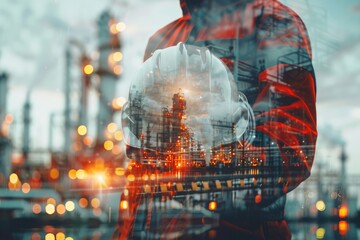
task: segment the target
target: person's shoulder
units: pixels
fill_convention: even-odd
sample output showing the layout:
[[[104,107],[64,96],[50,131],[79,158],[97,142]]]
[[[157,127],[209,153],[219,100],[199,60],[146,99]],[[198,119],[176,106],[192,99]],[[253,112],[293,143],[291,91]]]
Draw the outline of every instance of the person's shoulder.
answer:
[[[277,0],[268,0],[263,3],[263,18],[271,18],[273,22],[279,24],[284,23],[282,24],[292,25],[292,24],[298,28],[305,28],[305,26],[301,18],[300,17],[294,10]]]
[[[281,47],[291,47],[288,49],[295,47],[301,48],[305,49],[307,53],[311,56],[311,49],[309,37],[306,29],[305,25],[299,15],[292,9],[279,1],[275,0],[270,0],[262,2],[261,19],[258,26],[258,34],[259,44],[261,49],[275,49]]]
[[[185,17],[182,17],[175,20],[163,27],[156,31],[149,39],[145,52],[144,61],[151,56],[151,55],[155,50],[160,49],[167,47],[168,47],[171,42],[171,39],[175,37],[175,33],[176,33],[180,32],[177,30],[185,28],[189,23],[189,19]]]

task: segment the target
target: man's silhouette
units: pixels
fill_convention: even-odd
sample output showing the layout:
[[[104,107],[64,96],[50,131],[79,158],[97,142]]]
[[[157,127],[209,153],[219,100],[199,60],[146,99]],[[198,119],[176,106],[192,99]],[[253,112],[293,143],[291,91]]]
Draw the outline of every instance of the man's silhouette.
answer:
[[[264,182],[272,178],[272,189],[260,187],[248,190],[244,198],[246,210],[240,213],[235,210],[222,214],[220,231],[227,236],[236,234],[238,239],[290,239],[291,235],[284,220],[285,194],[296,187],[309,176],[313,162],[317,134],[315,101],[316,97],[315,78],[311,60],[311,47],[305,26],[297,14],[276,0],[179,0],[184,16],[159,30],[150,38],[145,53],[144,60],[148,59],[156,50],[176,45],[180,42],[200,46],[205,46],[225,63],[233,73],[238,89],[245,94],[255,114],[256,125],[249,129],[247,137],[250,141],[243,140],[239,147],[246,151],[246,161],[251,161],[254,166],[258,166],[260,173],[266,175]],[[242,166],[245,162],[240,162],[237,166]]]

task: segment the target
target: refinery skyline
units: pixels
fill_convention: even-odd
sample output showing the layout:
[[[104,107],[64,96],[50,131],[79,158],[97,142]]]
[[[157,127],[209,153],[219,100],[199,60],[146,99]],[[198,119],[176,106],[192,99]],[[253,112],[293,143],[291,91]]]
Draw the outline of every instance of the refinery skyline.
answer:
[[[22,110],[28,91],[33,108],[31,115],[32,122],[31,131],[31,149],[44,149],[48,147],[48,143],[50,115],[55,114],[54,134],[58,136],[52,142],[54,149],[61,149],[63,144],[61,133],[62,125],[61,115],[64,109],[65,48],[68,40],[74,38],[83,43],[87,52],[92,58],[96,60],[96,19],[103,9],[107,9],[112,4],[111,10],[116,17],[126,24],[126,30],[120,34],[124,43],[123,52],[124,71],[121,79],[117,85],[116,97],[127,97],[127,90],[130,82],[134,77],[142,61],[143,53],[148,37],[157,29],[181,15],[178,1],[157,1],[151,4],[143,1],[135,1],[130,3],[126,1],[113,1],[97,3],[87,9],[85,15],[82,1],[78,3],[72,10],[67,9],[68,4],[55,1],[43,5],[40,0],[33,4],[20,2],[13,6],[10,1],[5,3],[9,8],[8,17],[14,20],[12,25],[0,25],[2,31],[10,33],[6,36],[2,36],[0,40],[3,45],[0,50],[0,70],[9,73],[9,90],[7,112],[13,115],[14,122],[11,128],[15,149],[21,149],[21,127]],[[285,2],[295,9],[303,19],[309,29],[314,55],[314,64],[317,78],[319,139],[318,148],[325,146],[338,146],[344,142],[348,151],[348,173],[358,173],[359,164],[357,160],[360,156],[360,151],[356,146],[359,130],[360,109],[358,97],[351,84],[359,85],[359,67],[355,64],[360,51],[360,45],[355,41],[360,38],[359,29],[351,28],[359,17],[359,5],[354,1],[343,3],[320,1],[309,4],[306,0],[299,3],[289,0]],[[335,46],[326,53],[321,53],[321,44],[317,44],[321,35],[316,33],[317,27],[312,18],[306,16],[305,7],[314,6],[320,7],[311,11],[325,13],[327,27],[324,34],[324,41]],[[96,92],[90,90],[89,97],[90,104],[89,113],[89,133],[95,135],[95,122],[97,109]],[[78,60],[74,59],[72,70],[73,81],[77,80],[81,74],[78,67]],[[329,161],[332,168],[337,168],[337,156],[333,156]],[[22,29],[15,39],[14,31],[8,32],[11,28]],[[168,9],[160,17],[158,13],[161,9]],[[24,14],[26,21],[20,20],[20,13]],[[144,8],[149,9],[145,17],[142,13]],[[340,27],[348,22],[349,29]],[[326,55],[320,63],[321,54]],[[36,38],[32,38],[34,32],[38,34]],[[335,21],[334,14],[339,14]],[[74,108],[78,107],[75,103]]]

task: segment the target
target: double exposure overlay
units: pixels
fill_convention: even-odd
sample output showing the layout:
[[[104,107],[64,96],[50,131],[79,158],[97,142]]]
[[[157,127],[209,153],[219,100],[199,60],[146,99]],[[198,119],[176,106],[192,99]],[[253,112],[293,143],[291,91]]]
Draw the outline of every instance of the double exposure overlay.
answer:
[[[206,219],[209,224],[220,224],[220,229],[224,221],[249,230],[246,234],[257,236],[265,236],[256,229],[263,224],[270,226],[276,221],[279,226],[270,231],[283,231],[282,238],[287,239],[286,223],[282,222],[286,193],[293,189],[309,176],[313,162],[316,138],[315,81],[311,60],[311,48],[304,25],[296,14],[276,1],[227,1],[223,4],[218,1],[180,1],[185,16],[161,29],[149,40],[144,62],[137,79],[130,86],[129,99],[121,114],[127,154],[130,161],[128,173],[129,189],[126,195],[122,195],[122,201],[129,201],[128,218],[123,219],[127,229],[133,229],[135,235],[142,233],[142,227],[147,227],[149,234],[172,234],[173,227],[186,228],[186,224]],[[176,212],[168,211],[167,204],[175,204]],[[164,224],[167,220],[172,219],[171,225]]]
[[[358,92],[360,81],[360,27],[360,0],[146,0],[26,1],[0,0],[0,239],[37,240],[157,240],[239,240],[360,239],[360,176],[359,172],[360,96]]]

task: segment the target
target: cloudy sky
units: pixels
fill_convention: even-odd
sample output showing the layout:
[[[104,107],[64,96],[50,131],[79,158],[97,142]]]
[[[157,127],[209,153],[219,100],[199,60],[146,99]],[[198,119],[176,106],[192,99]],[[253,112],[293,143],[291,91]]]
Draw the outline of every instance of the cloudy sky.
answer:
[[[5,71],[10,75],[7,110],[16,117],[12,129],[15,147],[21,147],[21,125],[22,108],[28,92],[32,103],[32,138],[31,148],[36,149],[45,149],[48,145],[48,127],[50,114],[55,113],[55,134],[61,134],[62,124],[62,112],[64,108],[64,54],[67,43],[71,39],[82,42],[88,54],[95,57],[97,38],[97,19],[104,10],[109,10],[118,19],[126,23],[127,27],[122,35],[124,58],[124,73],[117,86],[117,96],[126,96],[128,85],[141,63],[147,40],[153,32],[181,15],[178,0],[110,0],[106,1],[88,0],[34,0],[30,1],[14,0],[1,0],[0,11],[0,72]],[[360,0],[282,0],[290,6],[302,17],[310,33],[314,54],[314,63],[317,79],[318,101],[318,125],[320,130],[317,161],[326,163],[327,167],[333,170],[338,168],[338,153],[337,148],[341,143],[345,143],[348,156],[348,172],[359,173],[360,165],[360,104]],[[76,80],[79,76],[78,60],[79,52],[73,49],[74,58],[72,68],[73,88],[79,88]],[[90,94],[91,102],[90,120],[96,117],[95,91]],[[60,136],[54,139],[54,145],[60,147],[62,142]]]

